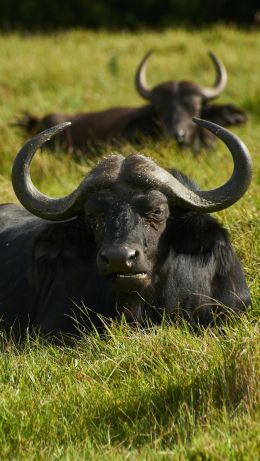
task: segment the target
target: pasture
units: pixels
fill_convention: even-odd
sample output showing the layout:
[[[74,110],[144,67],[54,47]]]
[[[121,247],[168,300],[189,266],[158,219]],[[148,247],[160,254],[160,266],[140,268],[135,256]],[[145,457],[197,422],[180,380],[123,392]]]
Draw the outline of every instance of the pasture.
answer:
[[[158,33],[114,33],[78,31],[36,36],[13,34],[0,36],[0,131],[0,193],[1,203],[15,200],[10,181],[10,173],[16,153],[26,139],[23,133],[10,125],[23,109],[39,115],[58,110],[71,112],[94,110],[123,105],[136,106],[143,103],[134,88],[134,74],[140,59],[148,49],[154,48],[155,52],[147,67],[147,80],[151,84],[170,79],[190,79],[208,86],[214,82],[214,71],[206,50],[212,50],[225,63],[229,78],[227,87],[219,102],[232,102],[249,113],[248,124],[233,129],[249,147],[254,163],[254,178],[250,189],[237,204],[217,215],[226,227],[245,270],[252,297],[252,305],[246,317],[226,327],[224,334],[217,331],[206,331],[197,336],[191,334],[186,326],[165,325],[144,331],[130,328],[123,323],[107,329],[107,337],[104,341],[94,333],[90,336],[84,335],[74,348],[49,345],[29,338],[23,349],[3,339],[1,343],[0,376],[0,458],[4,460],[188,460],[192,461],[251,460],[260,458],[260,366],[259,323],[260,301],[259,279],[260,140],[260,30],[240,30],[232,27],[216,26],[201,31],[169,30]],[[218,141],[216,149],[196,157],[189,151],[178,149],[174,141],[167,139],[161,142],[149,142],[140,152],[152,157],[165,167],[174,166],[197,181],[201,188],[210,189],[224,182],[232,170],[232,161],[225,147]],[[108,146],[75,159],[71,154],[38,152],[32,166],[33,180],[40,189],[51,196],[61,196],[71,191],[98,160],[98,156],[112,151]],[[116,150],[128,154],[137,149],[133,146],[128,145]]]

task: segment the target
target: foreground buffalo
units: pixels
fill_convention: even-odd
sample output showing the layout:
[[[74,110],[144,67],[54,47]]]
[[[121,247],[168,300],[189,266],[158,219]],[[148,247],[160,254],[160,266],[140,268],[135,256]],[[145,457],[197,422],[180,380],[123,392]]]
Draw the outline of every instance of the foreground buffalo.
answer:
[[[224,66],[213,53],[209,53],[216,70],[216,81],[214,87],[206,88],[188,81],[167,81],[156,86],[152,89],[148,88],[145,77],[146,62],[151,54],[150,50],[142,60],[137,70],[135,80],[137,89],[140,95],[150,103],[137,108],[119,107],[92,113],[81,113],[73,115],[65,113],[53,113],[40,118],[31,115],[27,113],[18,121],[18,125],[23,126],[29,133],[39,132],[54,125],[71,120],[71,126],[64,130],[58,137],[59,144],[70,151],[86,151],[88,146],[98,141],[103,142],[111,142],[125,140],[132,142],[141,141],[143,137],[149,136],[155,138],[166,136],[175,138],[180,145],[185,146],[190,145],[196,152],[204,145],[211,145],[213,138],[208,131],[192,123],[192,116],[201,117],[224,126],[236,125],[246,121],[245,113],[231,104],[216,105],[210,103],[224,91],[227,80],[227,74]]]
[[[91,322],[98,328],[100,320],[99,315],[115,319],[123,314],[129,320],[158,322],[166,312],[171,318],[185,317],[194,326],[199,324],[207,326],[219,318],[225,320],[229,311],[240,314],[245,311],[250,302],[250,296],[242,268],[233,250],[226,230],[212,217],[205,213],[221,210],[230,206],[243,196],[251,180],[251,158],[242,142],[226,130],[210,122],[196,120],[197,124],[210,130],[226,143],[234,158],[234,172],[228,182],[215,190],[202,191],[182,174],[175,171],[169,172],[161,168],[149,158],[136,154],[125,158],[120,155],[114,155],[102,160],[81,183],[76,190],[64,198],[52,199],[39,192],[32,183],[29,172],[30,164],[36,149],[68,124],[57,126],[40,134],[28,142],[18,154],[13,167],[13,184],[17,197],[25,208],[12,204],[0,206],[0,241],[1,255],[0,278],[0,314],[2,318],[2,328],[7,329],[12,326],[16,335],[23,335],[26,330],[39,329],[44,335],[59,332],[75,334],[79,324],[89,326]]]

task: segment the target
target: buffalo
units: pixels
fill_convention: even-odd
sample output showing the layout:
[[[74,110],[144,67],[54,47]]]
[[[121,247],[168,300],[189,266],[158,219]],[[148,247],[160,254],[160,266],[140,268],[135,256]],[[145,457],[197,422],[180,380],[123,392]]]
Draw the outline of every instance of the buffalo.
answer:
[[[208,131],[192,123],[192,117],[201,117],[224,126],[240,124],[246,121],[246,114],[232,104],[211,104],[212,100],[220,96],[226,86],[227,74],[224,66],[211,51],[209,55],[216,69],[216,81],[212,88],[204,87],[189,81],[168,81],[157,85],[151,89],[147,85],[145,76],[146,72],[146,63],[152,52],[150,50],[144,57],[138,67],[135,78],[135,84],[138,92],[149,104],[134,108],[126,107],[117,107],[97,112],[78,113],[73,115],[65,113],[52,113],[40,118],[25,112],[16,124],[23,127],[30,133],[35,133],[71,119],[71,126],[64,130],[56,140],[63,148],[71,151],[86,151],[91,145],[101,142],[119,142],[124,140],[132,142],[141,142],[147,136],[157,139],[163,136],[172,137],[182,146],[191,146],[194,152],[199,151],[202,146],[211,146],[214,137],[209,135]],[[56,143],[51,143],[49,147],[55,147]]]
[[[232,155],[235,168],[230,179],[223,186],[207,191],[202,191],[188,178],[176,170],[166,171],[151,159],[139,154],[132,154],[125,158],[121,155],[112,155],[105,158],[88,174],[73,192],[62,198],[51,198],[38,191],[32,182],[29,171],[31,162],[36,150],[52,137],[68,127],[68,123],[61,124],[39,134],[26,143],[15,159],[12,176],[14,190],[22,206],[14,204],[4,204],[0,206],[0,249],[1,253],[0,280],[0,313],[2,331],[12,329],[14,334],[22,337],[28,331],[39,330],[42,335],[77,335],[79,324],[88,330],[93,325],[97,328],[102,327],[102,318],[117,319],[124,316],[127,321],[143,324],[147,321],[157,323],[166,316],[173,320],[186,319],[193,328],[225,322],[231,313],[242,314],[250,303],[250,294],[241,265],[232,247],[227,231],[209,213],[225,209],[240,199],[250,184],[252,173],[251,158],[245,146],[239,138],[212,122],[196,119],[197,125],[209,130],[225,142]]]

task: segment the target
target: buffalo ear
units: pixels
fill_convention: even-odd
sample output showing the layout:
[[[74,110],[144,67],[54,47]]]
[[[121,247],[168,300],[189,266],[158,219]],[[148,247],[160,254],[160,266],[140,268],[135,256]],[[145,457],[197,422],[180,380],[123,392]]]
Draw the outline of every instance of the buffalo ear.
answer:
[[[51,232],[55,229],[48,229],[48,231],[41,234],[34,242],[32,250],[33,259],[37,262],[40,260],[52,260],[56,258],[59,254],[61,250],[62,246],[62,236]]]
[[[60,255],[62,255],[63,260],[69,260],[85,256],[86,242],[90,241],[89,227],[83,221],[78,219],[61,223],[49,224],[46,229],[43,230],[32,243],[31,251],[32,257],[34,262],[53,261]]]
[[[226,246],[228,239],[228,233],[218,222],[215,218],[207,214],[202,214],[190,211],[184,211],[176,208],[173,212],[171,222],[172,228],[171,232],[172,240],[172,246],[177,254],[210,255],[216,245],[216,241],[220,246]]]
[[[63,244],[62,237],[59,232],[60,231],[56,232],[56,225],[52,226],[52,227],[45,229],[32,241],[31,246],[30,257],[30,261],[28,273],[28,277],[31,284],[36,284],[43,280],[48,280],[54,274],[53,271],[57,264],[59,253],[60,255]]]
[[[247,116],[245,112],[239,109],[235,106],[231,104],[206,104],[202,110],[201,118],[211,121],[221,126],[226,127],[233,125],[241,124],[247,122]]]

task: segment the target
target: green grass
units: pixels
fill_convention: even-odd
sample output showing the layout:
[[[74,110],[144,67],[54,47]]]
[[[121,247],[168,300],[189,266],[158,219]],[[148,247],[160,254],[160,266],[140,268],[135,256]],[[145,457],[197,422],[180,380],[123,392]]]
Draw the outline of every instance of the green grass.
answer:
[[[102,340],[94,334],[79,341],[75,348],[46,345],[30,340],[22,350],[10,343],[3,342],[0,364],[0,459],[7,460],[188,460],[193,461],[260,460],[260,363],[259,328],[260,294],[259,289],[260,93],[259,64],[260,31],[244,31],[229,27],[220,26],[197,32],[178,29],[157,33],[113,34],[78,31],[46,36],[23,36],[16,34],[0,36],[0,131],[0,197],[2,202],[15,200],[10,181],[11,163],[25,139],[23,134],[9,125],[22,110],[26,109],[38,115],[54,110],[75,111],[100,109],[115,105],[137,105],[143,103],[134,91],[133,76],[139,60],[150,47],[156,50],[148,66],[148,81],[152,84],[170,78],[189,78],[208,86],[214,81],[214,73],[206,51],[211,48],[224,62],[229,74],[228,86],[220,101],[235,103],[249,112],[249,124],[233,129],[249,147],[254,163],[254,176],[252,185],[241,201],[218,215],[231,234],[232,241],[245,269],[252,296],[252,305],[247,316],[226,328],[226,333],[204,332],[198,336],[192,335],[185,326],[161,326],[148,331],[132,330],[124,325],[114,326],[108,331],[106,340]],[[174,166],[194,178],[202,188],[214,187],[224,182],[232,171],[232,162],[224,146],[218,142],[216,150],[194,158],[191,152],[178,150],[174,142],[148,143],[142,152],[153,157],[164,167]],[[69,155],[40,152],[35,158],[32,169],[35,182],[45,193],[60,196],[72,190],[97,159],[92,154],[76,161]],[[128,145],[121,149],[126,154],[135,149]]]

